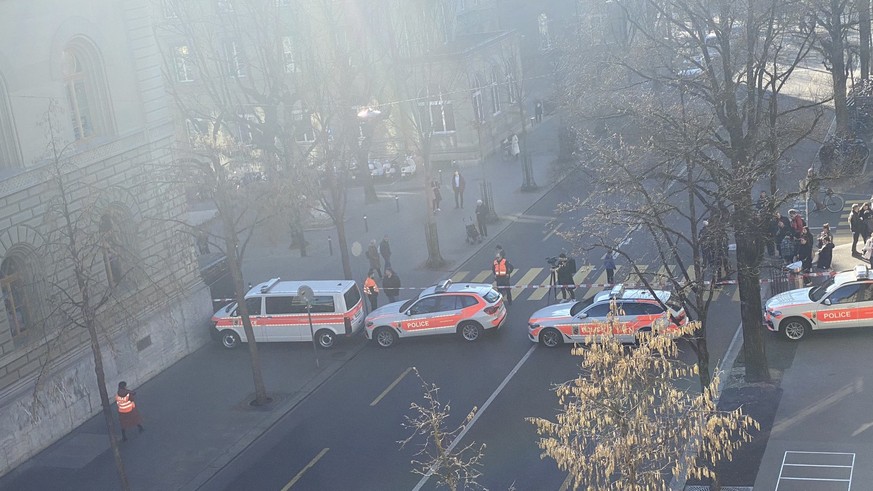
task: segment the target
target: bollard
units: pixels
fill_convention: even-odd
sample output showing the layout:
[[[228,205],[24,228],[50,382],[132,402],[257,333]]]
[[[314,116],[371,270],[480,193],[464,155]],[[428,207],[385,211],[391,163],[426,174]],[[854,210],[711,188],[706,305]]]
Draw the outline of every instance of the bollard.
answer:
[[[332,256],[333,256],[332,239],[329,235],[328,238],[329,255]]]
[[[400,211],[399,196],[395,195],[394,199],[395,201],[396,208],[396,212],[399,213]]]
[[[367,217],[365,214],[363,217],[364,225],[365,234],[369,232],[368,228],[368,224]]]

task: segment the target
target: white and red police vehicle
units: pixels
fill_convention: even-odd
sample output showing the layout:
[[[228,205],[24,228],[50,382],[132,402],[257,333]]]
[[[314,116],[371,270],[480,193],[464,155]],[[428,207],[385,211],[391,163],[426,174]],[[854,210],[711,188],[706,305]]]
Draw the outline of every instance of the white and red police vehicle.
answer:
[[[782,333],[787,339],[796,341],[803,338],[814,330],[838,329],[873,326],[873,275],[868,267],[859,264],[855,269],[838,273],[827,281],[818,286],[792,290],[774,296],[766,301],[764,309],[764,324],[769,330]]]
[[[456,334],[468,341],[477,341],[484,331],[499,329],[505,321],[507,312],[501,295],[490,284],[474,283],[453,284],[451,280],[446,280],[436,285],[425,289],[415,298],[400,302],[395,302],[376,309],[367,316],[365,322],[365,334],[368,339],[375,340],[378,345],[384,348],[393,346],[399,338],[444,334]]]

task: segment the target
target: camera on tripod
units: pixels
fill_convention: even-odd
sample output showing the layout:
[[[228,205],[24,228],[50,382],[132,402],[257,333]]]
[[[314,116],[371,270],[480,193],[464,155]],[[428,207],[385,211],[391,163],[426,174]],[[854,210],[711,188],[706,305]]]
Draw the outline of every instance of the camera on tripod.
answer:
[[[548,263],[551,268],[555,268],[559,267],[558,263],[560,258],[552,256],[554,257],[548,257],[544,259]]]

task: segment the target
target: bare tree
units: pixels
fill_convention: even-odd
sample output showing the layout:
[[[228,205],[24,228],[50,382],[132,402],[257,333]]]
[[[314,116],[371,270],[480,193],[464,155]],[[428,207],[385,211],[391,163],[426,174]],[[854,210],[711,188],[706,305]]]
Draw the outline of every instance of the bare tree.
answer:
[[[418,439],[424,439],[412,463],[414,473],[424,476],[434,476],[439,484],[453,491],[461,489],[485,489],[476,482],[481,476],[481,461],[484,455],[485,446],[471,442],[458,449],[457,440],[476,414],[476,408],[472,409],[460,426],[449,430],[446,421],[450,416],[451,406],[439,401],[439,387],[424,380],[416,368],[413,368],[423,390],[423,403],[413,402],[409,405],[413,415],[406,415],[403,426],[411,431],[409,437],[399,442],[402,448]]]
[[[611,318],[596,330],[600,341],[586,348],[576,348],[573,353],[581,357],[581,372],[576,378],[555,388],[560,408],[554,420],[543,418],[528,418],[541,437],[537,442],[543,457],[553,459],[560,469],[569,473],[569,483],[572,489],[631,489],[668,490],[671,476],[714,477],[714,467],[717,462],[730,459],[741,444],[751,439],[750,430],[759,428],[758,423],[738,409],[730,412],[717,410],[719,374],[714,377],[714,383],[699,393],[688,392],[682,385],[694,374],[695,368],[677,360],[678,351],[674,334],[692,335],[697,323],[689,324],[676,333],[658,330],[642,335],[638,348],[629,350],[610,334],[619,330],[617,308],[613,305]]]
[[[810,13],[801,23],[801,32],[814,37],[816,47],[823,57],[825,67],[831,74],[837,136],[844,137],[849,135],[849,123],[847,89],[847,83],[852,70],[852,56],[848,36],[858,22],[857,13],[852,0],[810,0]]]

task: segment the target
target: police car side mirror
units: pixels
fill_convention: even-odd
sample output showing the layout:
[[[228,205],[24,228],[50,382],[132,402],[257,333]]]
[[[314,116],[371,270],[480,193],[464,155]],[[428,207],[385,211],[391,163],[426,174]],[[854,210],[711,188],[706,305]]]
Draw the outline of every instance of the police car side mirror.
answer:
[[[411,309],[408,310],[403,313],[408,316],[411,316],[412,314],[412,313]]]
[[[823,301],[824,306],[825,305],[829,305],[828,306],[832,304],[831,300],[828,298]]]
[[[581,319],[582,318],[586,318],[588,317],[587,313],[581,313],[577,314],[577,317]]]

